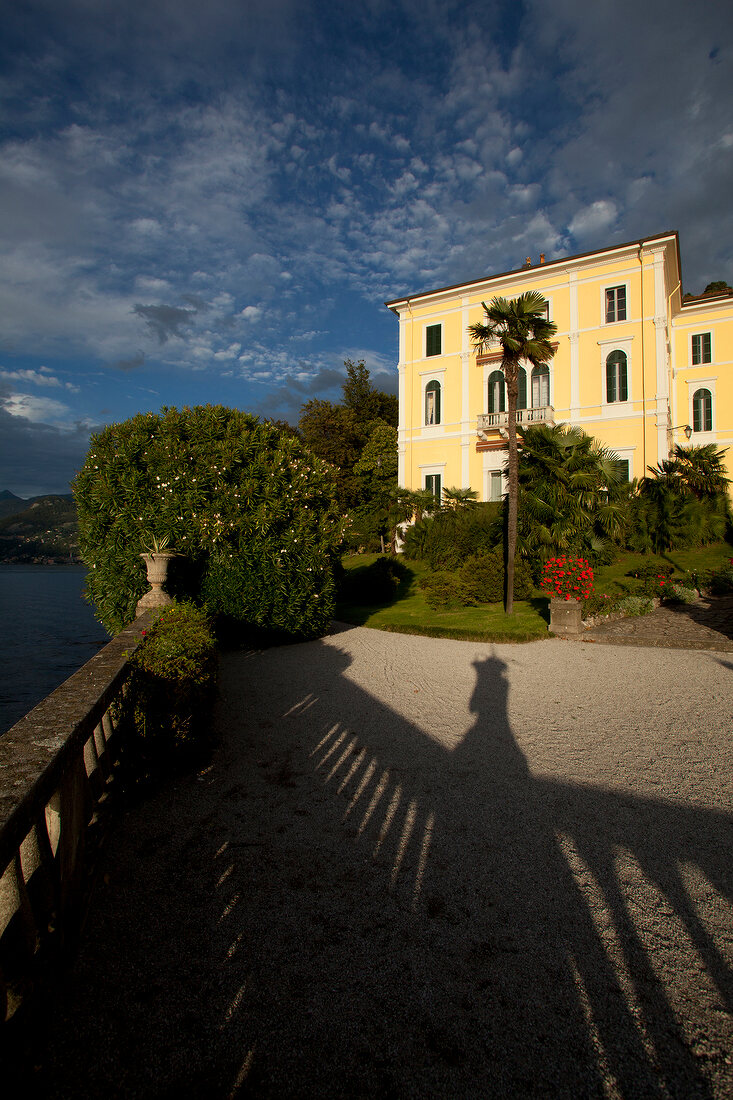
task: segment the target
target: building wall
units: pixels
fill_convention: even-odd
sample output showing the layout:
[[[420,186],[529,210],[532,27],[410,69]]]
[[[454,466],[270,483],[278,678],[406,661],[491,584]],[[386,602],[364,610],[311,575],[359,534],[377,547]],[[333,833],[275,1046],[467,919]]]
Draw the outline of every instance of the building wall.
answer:
[[[489,500],[491,473],[502,469],[507,455],[499,428],[479,431],[478,417],[488,412],[488,377],[499,365],[501,357],[477,356],[470,343],[467,326],[484,318],[482,303],[497,295],[512,299],[529,290],[537,290],[548,300],[550,318],[557,324],[556,354],[550,365],[550,415],[555,423],[576,424],[629,462],[629,477],[639,477],[667,456],[673,444],[687,442],[682,427],[693,422],[693,394],[702,388],[710,391],[712,408],[712,430],[693,433],[691,444],[714,442],[721,448],[733,444],[733,297],[682,303],[677,235],[668,235],[533,267],[388,303],[399,318],[400,423],[399,434],[399,484],[412,489],[425,487],[427,476],[441,475],[441,487],[470,487]],[[627,399],[607,400],[606,359],[617,350],[626,354]],[[606,321],[606,289],[623,287],[627,316]],[[426,424],[426,388],[431,381],[441,386],[440,424]],[[710,362],[692,364],[692,336],[710,334]],[[427,329],[440,325],[440,353],[428,355]]]

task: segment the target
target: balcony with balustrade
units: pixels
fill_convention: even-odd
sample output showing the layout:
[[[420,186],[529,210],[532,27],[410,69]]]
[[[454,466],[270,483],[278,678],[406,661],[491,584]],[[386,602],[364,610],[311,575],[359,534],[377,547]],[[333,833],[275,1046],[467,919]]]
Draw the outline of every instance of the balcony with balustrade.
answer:
[[[490,438],[490,433],[497,433],[501,436],[506,437],[508,421],[508,411],[503,411],[479,414],[477,421],[477,433],[480,440],[486,440]],[[554,427],[555,421],[554,408],[548,404],[532,408],[516,409],[516,421],[517,427],[527,427],[542,424]]]

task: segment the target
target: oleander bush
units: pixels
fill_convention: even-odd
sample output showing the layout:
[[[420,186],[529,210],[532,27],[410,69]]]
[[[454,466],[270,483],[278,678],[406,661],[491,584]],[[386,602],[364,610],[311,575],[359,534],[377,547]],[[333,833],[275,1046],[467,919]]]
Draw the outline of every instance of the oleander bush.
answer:
[[[318,636],[328,628],[335,600],[333,566],[345,523],[337,508],[334,470],[328,464],[312,456],[294,436],[249,414],[220,406],[203,406],[138,415],[93,436],[87,458],[73,485],[79,516],[79,538],[82,557],[88,568],[87,593],[105,627],[113,634],[135,618],[136,602],[148,588],[140,553],[145,546],[167,537],[171,548],[180,554],[168,588],[172,595],[195,600],[212,613],[243,624],[304,637]]]

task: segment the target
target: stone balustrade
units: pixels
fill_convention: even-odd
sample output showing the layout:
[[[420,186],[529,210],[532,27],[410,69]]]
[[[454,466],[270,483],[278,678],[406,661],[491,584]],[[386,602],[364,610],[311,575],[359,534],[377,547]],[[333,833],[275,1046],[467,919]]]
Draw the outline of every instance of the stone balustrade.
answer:
[[[83,901],[90,833],[109,794],[113,764],[119,750],[113,715],[115,702],[121,699],[130,670],[129,659],[157,615],[150,610],[115,637],[102,650],[0,738],[0,1012],[6,1024],[31,993],[47,957],[64,946],[73,935]]]

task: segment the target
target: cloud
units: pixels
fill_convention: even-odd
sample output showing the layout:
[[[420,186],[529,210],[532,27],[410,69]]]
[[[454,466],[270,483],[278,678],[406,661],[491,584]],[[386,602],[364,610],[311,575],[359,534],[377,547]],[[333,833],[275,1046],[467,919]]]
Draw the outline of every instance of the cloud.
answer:
[[[64,385],[59,378],[55,376],[46,367],[40,367],[39,370],[27,369],[23,369],[12,371],[0,370],[0,379],[7,381],[18,381],[46,387],[59,388]]]
[[[126,359],[121,359],[112,364],[118,369],[124,371],[130,371],[142,367],[145,362],[145,355],[141,350],[135,355]]]
[[[0,405],[10,416],[23,418],[34,423],[45,422],[63,426],[68,424],[71,412],[68,406],[56,400],[23,393],[13,393],[0,398]]]
[[[146,306],[138,303],[133,307],[133,312],[144,319],[146,323],[158,339],[159,343],[164,344],[171,336],[180,337],[182,327],[189,325],[192,319],[196,314],[196,310],[188,310],[164,305],[156,306]]]

